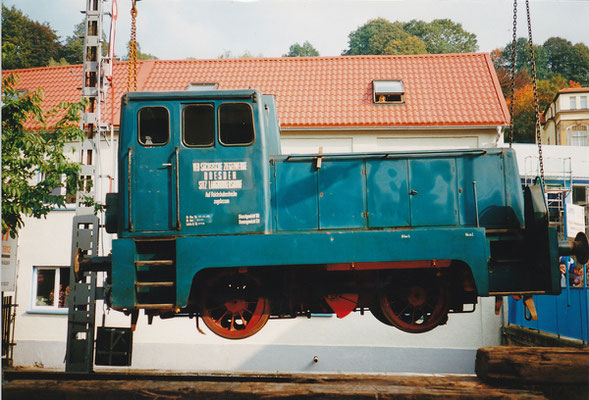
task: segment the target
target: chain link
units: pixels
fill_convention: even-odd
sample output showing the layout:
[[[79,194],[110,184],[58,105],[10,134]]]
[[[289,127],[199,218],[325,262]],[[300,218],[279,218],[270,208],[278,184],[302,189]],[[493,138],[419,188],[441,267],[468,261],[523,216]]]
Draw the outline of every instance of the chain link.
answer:
[[[517,1],[519,0],[514,0],[513,9],[513,27],[512,42],[511,73],[510,77],[511,81],[509,98],[511,99],[510,106],[510,126],[509,135],[508,139],[510,148],[512,147],[513,139],[515,135],[514,115],[515,113],[515,100],[514,96],[515,88],[516,64],[516,56],[517,34]]]
[[[542,149],[541,127],[540,122],[540,118],[538,94],[536,73],[535,56],[533,46],[531,23],[529,0],[525,0],[528,28],[528,36],[529,38],[528,42],[530,54],[531,70],[531,74],[533,85],[534,98],[535,116],[535,134],[539,155],[539,159],[540,175],[542,188],[545,192],[545,182],[544,167]]]
[[[136,32],[136,19],[137,13],[136,4],[136,0],[132,0],[131,17],[132,15],[131,31],[131,35],[129,45],[129,52],[127,84],[127,91],[137,91],[137,55]]]

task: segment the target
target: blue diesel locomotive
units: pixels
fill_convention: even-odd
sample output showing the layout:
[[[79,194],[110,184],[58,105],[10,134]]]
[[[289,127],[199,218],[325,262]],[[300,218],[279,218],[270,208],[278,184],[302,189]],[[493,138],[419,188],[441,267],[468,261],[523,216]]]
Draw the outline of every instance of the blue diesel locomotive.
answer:
[[[122,102],[118,161],[119,169],[118,192],[107,195],[106,230],[117,234],[108,268],[109,306],[136,317],[142,308],[149,318],[188,316],[202,319],[211,332],[230,339],[246,338],[258,332],[270,318],[289,318],[316,313],[334,313],[341,318],[353,311],[369,310],[381,322],[412,333],[426,332],[447,321],[448,313],[472,312],[479,296],[558,294],[560,290],[557,260],[560,253],[587,258],[586,237],[580,234],[575,243],[558,243],[555,229],[549,228],[543,193],[539,186],[526,187],[523,196],[514,153],[511,149],[471,149],[467,150],[347,154],[281,155],[278,123],[274,98],[251,89],[226,91],[127,93]],[[92,261],[82,255],[77,268],[91,268]]]

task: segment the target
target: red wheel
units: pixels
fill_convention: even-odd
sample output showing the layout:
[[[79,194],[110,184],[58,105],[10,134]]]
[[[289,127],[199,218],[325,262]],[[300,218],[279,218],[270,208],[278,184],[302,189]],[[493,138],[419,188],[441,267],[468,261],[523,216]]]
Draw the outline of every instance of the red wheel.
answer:
[[[384,318],[392,325],[403,331],[411,333],[421,333],[431,330],[447,321],[448,309],[448,291],[446,287],[440,279],[426,279],[421,281],[413,280],[397,286],[390,288],[387,293],[380,296],[380,309]]]
[[[242,339],[253,335],[263,328],[269,318],[269,302],[267,298],[261,295],[260,286],[258,282],[248,277],[236,274],[223,274],[213,277],[202,291],[201,303],[202,307],[201,316],[206,326],[214,333],[222,337],[230,339]]]

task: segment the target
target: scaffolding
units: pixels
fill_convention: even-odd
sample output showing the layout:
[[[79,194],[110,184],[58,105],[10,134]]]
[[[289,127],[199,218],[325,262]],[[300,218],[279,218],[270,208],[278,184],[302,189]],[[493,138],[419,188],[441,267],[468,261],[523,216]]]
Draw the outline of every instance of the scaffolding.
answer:
[[[546,196],[547,206],[549,213],[549,225],[557,228],[559,240],[565,240],[565,204],[570,201],[574,180],[571,157],[560,157],[556,158],[545,158],[546,172]],[[524,185],[533,185],[539,173],[539,160],[537,156],[529,156],[524,159]]]
[[[81,154],[80,177],[84,183],[83,188],[76,193],[76,215],[73,222],[72,259],[70,271],[70,293],[68,297],[68,327],[66,351],[66,372],[87,373],[93,371],[94,359],[95,317],[96,300],[103,298],[103,288],[98,285],[98,273],[94,271],[78,273],[75,267],[79,255],[98,256],[100,227],[99,220],[89,199],[99,204],[102,196],[100,192],[100,141],[110,130],[112,147],[112,125],[102,122],[102,108],[106,105],[107,95],[110,84],[108,77],[111,73],[112,59],[103,56],[103,4],[105,0],[86,0],[84,49],[83,58],[83,76],[82,95],[87,101],[87,107],[82,113],[82,127],[87,133],[80,146]]]

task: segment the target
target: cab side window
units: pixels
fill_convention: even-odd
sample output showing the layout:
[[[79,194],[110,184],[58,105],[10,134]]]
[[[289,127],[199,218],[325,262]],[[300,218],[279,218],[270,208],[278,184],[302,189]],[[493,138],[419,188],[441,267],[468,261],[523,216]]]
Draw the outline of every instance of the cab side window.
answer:
[[[183,140],[185,145],[191,147],[209,147],[214,145],[215,123],[214,106],[209,104],[194,104],[192,105],[187,105],[183,110]]]
[[[253,114],[251,106],[246,103],[224,103],[219,106],[219,139],[222,144],[230,146],[248,145],[254,142],[254,133]]]
[[[138,123],[139,141],[142,145],[151,146],[163,145],[169,142],[170,136],[170,116],[167,108],[162,106],[152,106],[141,108],[138,113]]]

